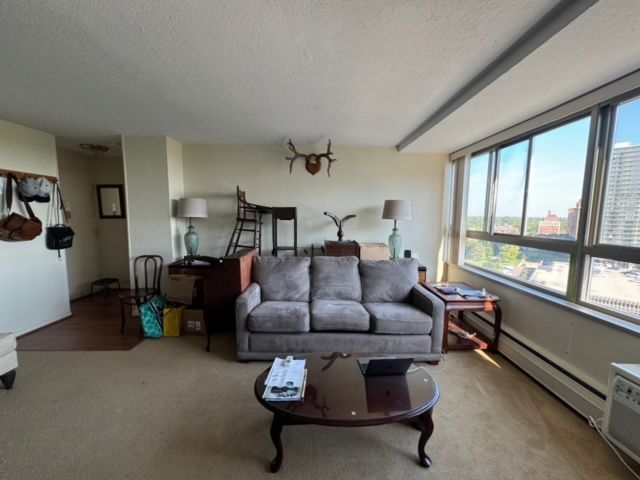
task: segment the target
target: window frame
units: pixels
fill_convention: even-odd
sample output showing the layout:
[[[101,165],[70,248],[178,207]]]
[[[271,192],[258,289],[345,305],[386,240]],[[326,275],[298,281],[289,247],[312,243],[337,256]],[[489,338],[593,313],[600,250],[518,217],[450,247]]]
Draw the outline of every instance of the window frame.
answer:
[[[486,205],[482,231],[466,229],[467,196],[463,194],[464,206],[460,224],[461,232],[457,255],[457,264],[521,285],[525,287],[638,325],[640,318],[587,301],[590,281],[591,260],[595,258],[640,264],[640,247],[633,247],[607,244],[600,241],[606,197],[606,190],[616,125],[616,116],[618,105],[640,98],[640,87],[577,110],[570,114],[486,146],[465,154],[460,164],[468,172],[471,159],[486,153],[490,154]],[[526,223],[533,142],[535,136],[585,118],[590,118],[590,123],[583,179],[579,223],[575,240],[542,238],[526,235]],[[569,276],[565,293],[465,262],[464,252],[466,238],[570,254]],[[496,198],[499,185],[499,150],[525,140],[529,140],[521,227],[519,235],[495,232]],[[467,189],[468,173],[462,183],[457,184],[462,188]]]
[[[620,104],[640,98],[640,87],[610,99],[598,105],[599,127],[598,144],[595,149],[596,161],[593,186],[590,192],[590,215],[587,221],[588,230],[585,235],[581,265],[580,280],[575,303],[640,325],[640,319],[620,311],[607,308],[595,303],[587,301],[591,278],[590,273],[591,260],[595,258],[640,264],[640,247],[634,247],[611,244],[601,242],[601,232],[604,215],[609,168],[613,151],[617,109]]]
[[[474,157],[491,152],[489,169],[493,174],[489,181],[487,195],[491,202],[490,211],[483,220],[483,224],[489,224],[489,231],[465,230],[463,238],[468,238],[516,246],[569,254],[570,258],[567,288],[564,293],[530,282],[525,281],[471,264],[467,264],[464,260],[464,255],[459,256],[462,260],[462,264],[481,270],[493,275],[497,275],[554,296],[568,300],[574,298],[571,293],[575,290],[576,279],[580,278],[582,272],[576,259],[579,255],[580,233],[585,223],[586,208],[581,208],[577,238],[574,240],[537,237],[526,235],[526,221],[534,137],[583,119],[590,118],[590,124],[587,142],[587,150],[583,175],[583,185],[581,199],[583,206],[585,191],[589,189],[593,164],[592,147],[595,143],[597,116],[595,107],[577,111],[571,115],[531,130],[487,148],[478,151],[469,156],[469,163]],[[520,234],[510,234],[495,232],[495,226],[497,195],[499,184],[499,154],[500,150],[519,143],[527,141],[527,157],[520,230]],[[465,204],[465,214],[467,209]]]
[[[522,237],[524,229],[523,219],[526,214],[526,202],[528,182],[529,168],[531,156],[531,137],[526,137],[517,141],[509,142],[503,145],[498,146],[493,149],[493,156],[494,162],[492,170],[494,174],[492,194],[493,199],[490,220],[491,228],[489,233],[493,235],[505,236],[509,238],[514,237]],[[500,188],[500,151],[520,143],[524,141],[528,141],[523,196],[521,221],[519,234],[510,234],[495,232],[495,226],[499,186]]]
[[[492,185],[492,180],[494,173],[494,161],[495,153],[493,149],[484,149],[486,150],[479,151],[470,156],[469,161],[469,168],[466,169],[468,173],[465,179],[465,184],[468,185],[470,174],[470,164],[473,160],[486,154],[489,155],[489,159],[487,169],[487,175],[485,189],[485,199],[484,212],[482,220],[482,230],[470,230],[466,229],[466,224],[468,217],[468,187],[465,187],[465,194],[467,195],[465,199],[465,211],[464,218],[466,231],[483,232],[487,232],[491,229],[488,220],[490,217],[492,198],[493,200]],[[463,164],[462,159],[458,159],[461,163],[459,164]]]

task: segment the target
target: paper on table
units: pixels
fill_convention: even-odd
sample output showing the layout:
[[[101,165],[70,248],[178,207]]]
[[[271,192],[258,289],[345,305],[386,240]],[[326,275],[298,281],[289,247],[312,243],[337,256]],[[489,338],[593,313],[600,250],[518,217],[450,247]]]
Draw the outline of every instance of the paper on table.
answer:
[[[262,398],[275,401],[300,400],[302,397],[305,384],[306,371],[305,366],[305,360],[294,360],[287,364],[284,359],[276,358],[269,373],[265,382],[266,387]]]
[[[284,376],[288,374],[298,376],[302,374],[305,368],[306,360],[293,360],[287,367],[285,359],[276,357],[273,363],[269,373],[265,381],[265,385],[282,385],[283,383]]]

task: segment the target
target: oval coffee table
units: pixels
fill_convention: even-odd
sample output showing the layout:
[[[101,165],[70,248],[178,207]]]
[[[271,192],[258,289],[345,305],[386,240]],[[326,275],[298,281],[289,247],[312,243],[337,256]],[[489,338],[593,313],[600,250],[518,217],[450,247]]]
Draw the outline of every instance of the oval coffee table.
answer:
[[[433,432],[432,410],[439,398],[439,387],[433,378],[423,369],[413,365],[405,375],[370,377],[364,377],[357,362],[357,358],[377,355],[332,353],[327,354],[310,354],[295,357],[306,359],[307,383],[303,401],[292,402],[267,402],[262,398],[269,369],[260,374],[256,380],[254,390],[256,397],[260,403],[274,414],[270,434],[277,453],[270,466],[273,473],[277,472],[282,464],[283,452],[281,437],[283,426],[308,424],[347,427],[382,425],[402,421],[411,421],[421,432],[418,444],[419,463],[425,467],[431,466],[431,460],[425,452],[425,446]]]

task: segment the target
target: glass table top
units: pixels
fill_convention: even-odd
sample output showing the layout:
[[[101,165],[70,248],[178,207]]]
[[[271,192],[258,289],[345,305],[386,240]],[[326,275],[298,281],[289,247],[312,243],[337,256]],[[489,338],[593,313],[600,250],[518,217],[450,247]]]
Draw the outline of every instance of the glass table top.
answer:
[[[438,400],[439,390],[437,383],[425,370],[414,363],[405,375],[365,377],[360,369],[357,361],[359,357],[384,357],[383,355],[335,353],[296,355],[295,359],[306,358],[307,382],[303,401],[289,402],[267,402],[261,398],[265,388],[264,382],[269,372],[269,368],[257,377],[255,385],[255,394],[262,405],[274,412],[297,421],[333,425],[381,424],[416,416],[432,408]]]

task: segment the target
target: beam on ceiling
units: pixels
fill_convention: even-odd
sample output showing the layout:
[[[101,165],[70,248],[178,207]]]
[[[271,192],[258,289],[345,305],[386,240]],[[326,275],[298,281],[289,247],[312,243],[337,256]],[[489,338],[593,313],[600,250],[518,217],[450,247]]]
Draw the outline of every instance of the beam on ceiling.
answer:
[[[599,0],[562,0],[551,9],[493,61],[445,102],[430,116],[400,142],[396,147],[400,151],[431,129],[529,55],[557,33],[595,4]]]

